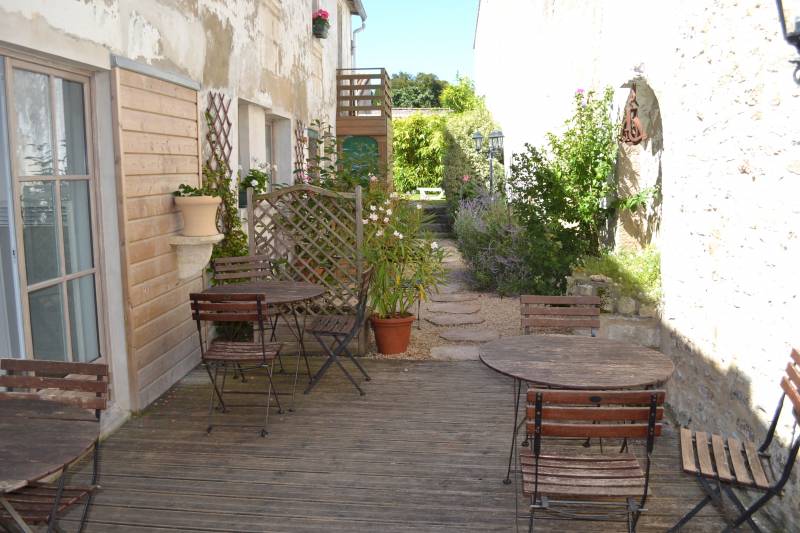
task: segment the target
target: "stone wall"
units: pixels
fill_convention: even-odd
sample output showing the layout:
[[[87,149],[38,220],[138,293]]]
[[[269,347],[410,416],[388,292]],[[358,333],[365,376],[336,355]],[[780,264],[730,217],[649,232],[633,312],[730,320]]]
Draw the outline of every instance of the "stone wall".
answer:
[[[798,244],[800,199],[800,87],[792,80],[794,50],[782,37],[775,3],[725,0],[659,2],[655,0],[604,2],[526,0],[512,5],[499,0],[482,0],[476,34],[476,81],[478,92],[487,94],[487,104],[503,128],[510,151],[519,150],[525,141],[540,145],[545,131],[557,131],[569,113],[575,88],[600,89],[609,85],[619,90],[618,103],[629,93],[624,84],[635,78],[645,79],[658,99],[663,128],[661,226],[657,243],[661,252],[663,285],[661,349],[677,363],[668,398],[681,423],[761,439],[780,395],[779,380],[792,345],[800,344],[800,290],[795,280],[800,251]],[[783,532],[800,530],[800,487],[796,473],[783,499],[770,506],[769,512]],[[525,57],[525,68],[510,69],[496,58],[511,54]],[[779,429],[783,444],[793,435],[790,426]]]

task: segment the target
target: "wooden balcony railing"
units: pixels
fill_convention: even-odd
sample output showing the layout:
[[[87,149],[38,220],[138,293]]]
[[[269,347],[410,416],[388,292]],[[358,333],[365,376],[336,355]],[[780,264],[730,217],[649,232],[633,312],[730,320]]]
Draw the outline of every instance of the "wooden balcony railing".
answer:
[[[391,112],[392,106],[389,77],[384,68],[338,69],[337,74],[337,117],[382,117],[386,119],[391,119]]]

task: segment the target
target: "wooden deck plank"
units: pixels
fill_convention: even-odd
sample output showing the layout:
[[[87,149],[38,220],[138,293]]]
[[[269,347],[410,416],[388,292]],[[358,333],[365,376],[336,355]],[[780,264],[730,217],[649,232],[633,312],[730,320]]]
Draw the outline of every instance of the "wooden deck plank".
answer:
[[[364,361],[374,380],[364,385],[368,396],[361,398],[335,367],[310,396],[298,394],[295,412],[280,416],[271,413],[269,437],[261,439],[257,432],[263,410],[243,407],[217,417],[227,423],[252,425],[247,428],[218,427],[209,435],[204,435],[209,385],[202,370],[194,371],[140,416],[131,420],[104,442],[100,490],[90,517],[89,532],[177,531],[390,532],[509,531],[513,529],[514,487],[502,484],[512,412],[511,383],[476,362],[423,362],[368,360]],[[638,531],[664,531],[703,496],[692,476],[682,473],[677,430],[667,427],[655,446],[651,497]],[[537,531],[622,531],[625,525],[569,522],[556,519],[537,520]],[[723,523],[710,505],[693,521],[694,531],[717,531]],[[600,450],[582,448],[575,439],[552,442],[554,451],[570,447],[582,455]],[[262,387],[257,375],[244,385],[233,381],[233,387]],[[286,388],[292,374],[278,375],[277,386]],[[630,447],[635,455],[643,450],[637,442]],[[611,438],[605,452],[619,445]],[[293,369],[292,356],[284,361]],[[323,360],[312,358],[314,368]]]

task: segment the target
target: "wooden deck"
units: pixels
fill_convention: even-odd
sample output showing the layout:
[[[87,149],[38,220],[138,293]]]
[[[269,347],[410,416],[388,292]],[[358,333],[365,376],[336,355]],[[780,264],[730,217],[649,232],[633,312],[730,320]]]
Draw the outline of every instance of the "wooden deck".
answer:
[[[373,380],[366,384],[367,397],[360,397],[335,367],[309,396],[299,394],[295,412],[270,418],[270,436],[259,438],[256,428],[219,428],[205,435],[208,380],[202,370],[195,370],[140,417],[132,419],[102,445],[101,483],[87,532],[172,531],[390,532],[487,531],[514,531],[514,489],[503,484],[512,414],[511,382],[477,362],[425,362],[366,360]],[[671,428],[657,443],[651,499],[638,531],[663,531],[702,496],[696,481],[680,473],[676,434]],[[537,531],[625,531],[624,524],[599,524],[537,520]],[[722,522],[710,505],[685,531],[719,531]],[[222,416],[231,423],[260,423],[263,409],[240,408]]]

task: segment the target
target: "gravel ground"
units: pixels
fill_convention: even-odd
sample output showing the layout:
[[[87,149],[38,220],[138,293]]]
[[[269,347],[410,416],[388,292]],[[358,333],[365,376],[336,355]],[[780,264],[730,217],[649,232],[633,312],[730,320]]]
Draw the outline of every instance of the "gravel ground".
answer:
[[[374,340],[371,339],[371,352],[368,357],[418,360],[430,358],[430,349],[437,346],[457,344],[439,337],[439,333],[447,329],[460,328],[478,328],[495,330],[502,336],[520,335],[519,298],[501,297],[494,293],[478,293],[469,290],[466,270],[460,255],[452,241],[443,241],[439,243],[449,252],[446,264],[448,271],[448,283],[440,288],[440,293],[465,293],[477,295],[477,299],[464,304],[480,304],[481,308],[477,315],[484,319],[483,324],[467,326],[436,326],[426,321],[424,317],[429,316],[426,302],[421,305],[420,320],[414,323],[410,345],[408,351],[402,354],[386,356],[375,353]]]

